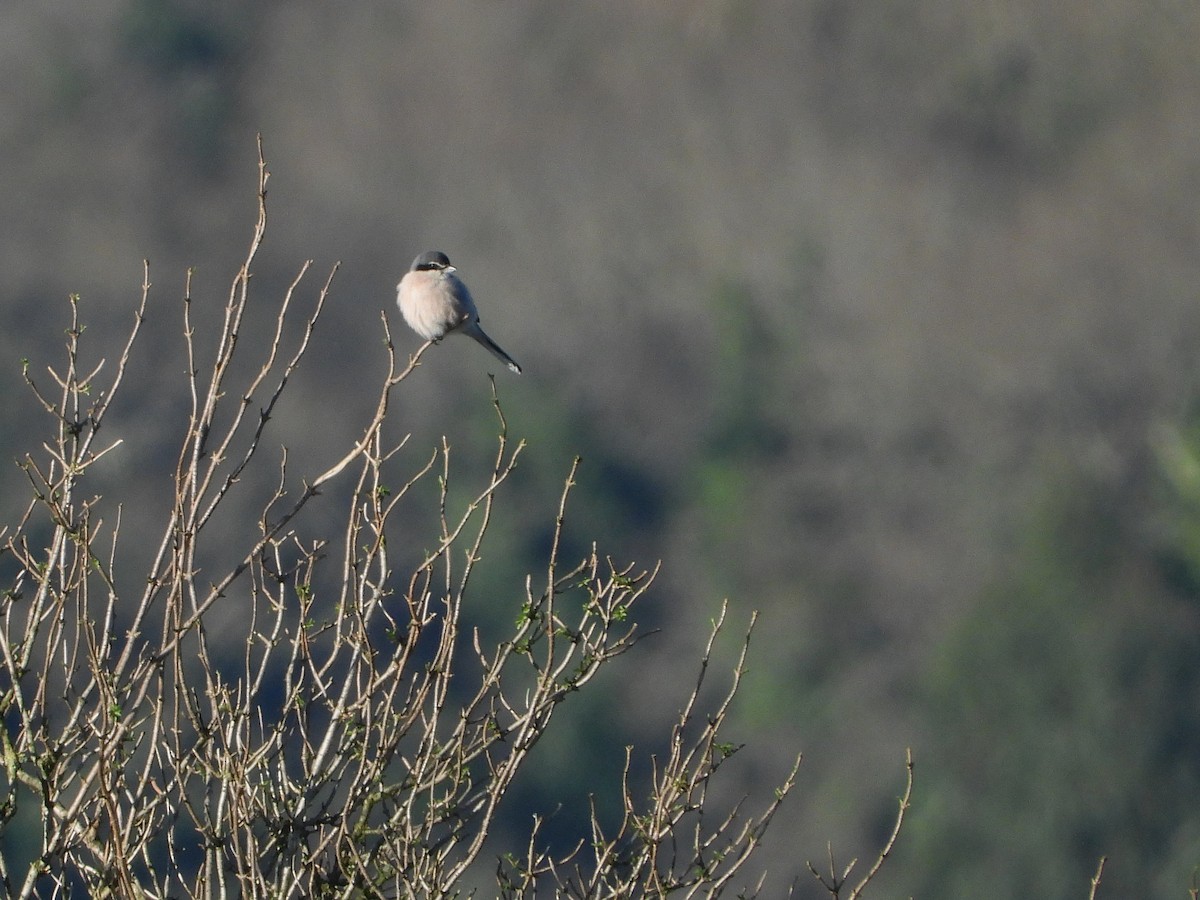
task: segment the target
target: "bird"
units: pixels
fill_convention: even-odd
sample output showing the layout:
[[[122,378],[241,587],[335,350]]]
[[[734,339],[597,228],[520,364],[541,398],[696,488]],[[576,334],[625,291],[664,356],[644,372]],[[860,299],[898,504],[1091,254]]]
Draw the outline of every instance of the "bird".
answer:
[[[521,367],[482,330],[476,306],[466,285],[457,275],[446,254],[440,251],[428,251],[420,254],[414,259],[409,270],[397,285],[397,303],[405,321],[418,335],[429,341],[438,342],[448,334],[459,333],[471,337],[502,361],[515,373],[521,374]]]

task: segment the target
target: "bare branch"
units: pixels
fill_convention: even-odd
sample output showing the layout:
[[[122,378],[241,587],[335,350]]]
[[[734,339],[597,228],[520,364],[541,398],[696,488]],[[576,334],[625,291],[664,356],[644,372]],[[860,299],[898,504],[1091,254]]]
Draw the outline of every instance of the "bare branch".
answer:
[[[118,392],[139,389],[128,376],[149,302],[152,280],[146,263],[133,323],[113,364],[83,364],[85,306],[73,295],[64,358],[36,381],[22,369],[47,434],[21,462],[31,499],[0,533],[14,575],[0,595],[0,710],[14,727],[0,730],[0,827],[29,805],[42,825],[35,859],[27,865],[0,858],[4,894],[18,897],[97,896],[148,897],[453,896],[481,856],[514,781],[564,704],[647,635],[634,618],[660,570],[612,561],[594,545],[580,560],[563,561],[564,524],[580,461],[570,463],[558,500],[545,567],[489,602],[511,604],[514,624],[497,634],[465,623],[480,586],[484,543],[525,445],[511,436],[494,380],[490,386],[498,433],[495,451],[479,477],[468,477],[448,442],[413,457],[408,437],[387,441],[396,389],[415,371],[428,343],[400,362],[386,315],[380,316],[387,360],[370,420],[325,461],[264,454],[274,412],[306,358],[340,266],[334,264],[307,312],[300,312],[310,260],[272,297],[253,276],[267,226],[267,166],[259,140],[257,221],[213,336],[198,340],[190,270],[180,300],[189,419],[175,439],[172,496],[152,535],[128,533],[127,507],[93,492],[92,468],[125,445],[96,441]],[[710,711],[703,689],[727,607],[722,606],[664,760],[653,759],[648,801],[629,773],[634,750],[627,750],[621,821],[610,836],[593,807],[590,837],[558,859],[544,850],[542,816],[496,875],[503,896],[524,896],[542,887],[567,896],[716,895],[740,875],[773,815],[794,785],[799,756],[771,800],[753,815],[742,801],[718,809],[708,788],[740,746],[723,736],[747,663],[752,617],[728,686]],[[267,497],[250,512],[258,531],[238,545],[212,525],[249,482]],[[275,318],[268,338],[258,346],[240,340],[251,303]],[[414,534],[414,506],[433,496],[434,534]],[[149,542],[153,557],[144,573],[130,572],[130,542]],[[339,525],[314,537],[332,503]],[[345,490],[323,492],[339,476]]]
[[[1088,900],[1096,900],[1098,889],[1101,883],[1103,873],[1108,857],[1106,856],[1101,856],[1098,862],[1096,870],[1091,879]],[[1193,891],[1193,897],[1196,891]]]

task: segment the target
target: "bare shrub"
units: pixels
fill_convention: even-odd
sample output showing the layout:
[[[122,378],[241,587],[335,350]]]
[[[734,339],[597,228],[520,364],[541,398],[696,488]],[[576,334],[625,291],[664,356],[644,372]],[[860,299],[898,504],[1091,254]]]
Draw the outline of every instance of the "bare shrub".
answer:
[[[574,464],[565,482],[545,573],[525,579],[523,604],[510,637],[490,646],[462,620],[463,603],[496,500],[519,455],[493,391],[499,434],[494,464],[461,515],[449,512],[450,452],[446,442],[407,476],[394,472],[398,445],[383,438],[392,395],[429,345],[404,364],[395,356],[386,315],[383,322],[389,366],[372,420],[340,459],[309,480],[262,452],[264,432],[321,316],[336,265],[289,350],[284,322],[296,322],[292,298],[311,266],[306,262],[278,303],[275,334],[245,383],[233,375],[256,255],[265,232],[267,171],[260,147],[259,218],[245,263],[233,281],[211,366],[196,359],[189,291],[182,304],[192,412],[179,444],[171,504],[148,569],[133,593],[122,574],[121,506],[88,492],[91,469],[117,448],[99,437],[140,332],[150,288],[148,265],[134,326],[111,374],[81,368],[79,303],[74,298],[64,366],[49,369],[49,386],[26,365],[25,379],[54,425],[41,450],[22,459],[33,497],[15,523],[4,527],[0,562],[7,584],[0,599],[0,703],[4,779],[0,824],[7,832],[37,822],[32,858],[0,857],[0,874],[7,896],[113,895],[127,897],[449,896],[461,892],[514,777],[564,701],[642,637],[630,614],[657,574],[592,553],[569,565],[558,558]],[[543,851],[536,821],[525,852],[500,861],[497,890],[505,896],[530,896],[540,886],[567,896],[717,895],[739,874],[793,783],[800,758],[759,815],[709,808],[709,783],[737,748],[721,734],[747,658],[745,644],[728,692],[713,713],[698,706],[712,647],[710,640],[695,690],[670,733],[669,752],[654,764],[649,797],[625,781],[623,817],[610,835],[593,811],[593,837],[562,860]],[[406,574],[397,571],[386,536],[397,511],[423,479],[437,479],[439,529],[426,556]],[[259,513],[256,537],[214,569],[214,514],[252,477],[278,485]],[[296,527],[324,486],[339,477],[354,479],[343,531],[327,541],[302,542]],[[229,602],[241,603],[240,632],[214,634],[214,611]]]

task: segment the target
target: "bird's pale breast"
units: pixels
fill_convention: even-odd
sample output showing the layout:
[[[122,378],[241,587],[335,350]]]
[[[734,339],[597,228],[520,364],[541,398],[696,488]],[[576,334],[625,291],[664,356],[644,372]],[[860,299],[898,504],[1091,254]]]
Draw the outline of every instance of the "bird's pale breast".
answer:
[[[427,340],[436,340],[442,338],[450,331],[462,324],[466,311],[457,297],[450,279],[441,273],[420,271],[414,271],[406,274],[398,286],[398,299],[401,312],[405,320],[414,331]]]

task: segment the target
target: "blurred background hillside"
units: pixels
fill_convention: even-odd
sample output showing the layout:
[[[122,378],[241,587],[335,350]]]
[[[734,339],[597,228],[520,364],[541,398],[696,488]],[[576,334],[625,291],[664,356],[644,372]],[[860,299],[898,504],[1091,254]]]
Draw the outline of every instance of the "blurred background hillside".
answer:
[[[0,4],[0,402],[6,458],[39,443],[18,361],[57,362],[71,292],[80,292],[92,352],[112,357],[139,298],[143,257],[151,260],[152,308],[119,416],[126,444],[107,469],[111,493],[146,511],[164,505],[173,461],[163,438],[187,420],[180,299],[189,266],[199,324],[217,319],[254,224],[255,132],[266,142],[271,224],[254,287],[277,294],[308,257],[316,264],[301,293],[311,300],[335,261],[342,261],[314,350],[269,437],[316,470],[361,433],[383,372],[379,311],[387,309],[403,350],[419,345],[394,312],[394,285],[420,250],[445,249],[474,290],[488,332],[526,368],[520,379],[496,373],[511,433],[531,443],[487,548],[474,618],[504,627],[515,618],[524,571],[539,568],[561,483],[574,453],[583,457],[570,537],[664,571],[640,619],[663,632],[640,646],[539,752],[538,777],[521,784],[494,852],[516,846],[531,814],[614,792],[625,743],[653,751],[694,680],[698,649],[722,597],[763,615],[737,723],[739,790],[762,799],[803,749],[800,786],[771,828],[764,856],[776,892],[832,842],[840,860],[872,858],[893,819],[907,745],[917,758],[916,808],[876,894],[930,898],[1081,897],[1100,854],[1111,855],[1101,896],[1182,896],[1200,856],[1200,302],[1200,5],[1174,0],[1134,3],[710,0],[690,2],[191,3],[180,0]],[[496,366],[474,343],[455,339],[433,349],[401,392],[395,427],[413,433],[408,462],[423,460],[445,434],[464,473],[489,464],[496,430],[486,373]],[[20,471],[2,472],[6,522],[24,505]],[[566,843],[581,823],[565,810],[558,823]],[[432,538],[414,522],[411,554]]]

